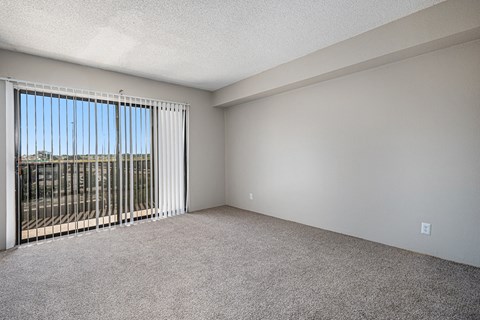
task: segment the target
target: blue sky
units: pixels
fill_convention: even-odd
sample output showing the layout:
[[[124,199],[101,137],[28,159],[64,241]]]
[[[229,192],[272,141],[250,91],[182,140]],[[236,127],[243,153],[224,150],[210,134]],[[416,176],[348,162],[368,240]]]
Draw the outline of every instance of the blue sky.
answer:
[[[74,155],[74,136],[76,141],[76,155],[95,155],[95,142],[98,137],[98,154],[116,154],[116,146],[115,106],[113,104],[97,103],[95,113],[95,102],[77,101],[70,99],[38,96],[22,93],[20,97],[21,116],[20,133],[22,155],[30,155],[35,154],[35,150],[39,151],[43,150],[51,152],[55,155]],[[147,126],[149,126],[150,116],[149,110],[142,108],[132,108],[132,131],[134,140],[132,145],[134,154],[149,152],[148,142],[149,138]],[[130,107],[125,114],[125,107],[121,106],[120,110],[122,143],[121,142],[122,153],[130,153]],[[125,142],[125,131],[128,135]],[[125,130],[125,120],[126,124],[128,130]],[[95,127],[98,123],[97,132]]]

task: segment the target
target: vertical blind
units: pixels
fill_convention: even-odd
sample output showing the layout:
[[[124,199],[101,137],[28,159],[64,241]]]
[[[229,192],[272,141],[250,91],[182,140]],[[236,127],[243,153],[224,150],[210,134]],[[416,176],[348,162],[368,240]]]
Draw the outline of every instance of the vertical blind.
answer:
[[[17,226],[17,242],[22,243],[122,224],[130,225],[141,219],[157,219],[184,213],[188,210],[188,126],[189,106],[185,104],[123,95],[97,92],[25,82],[15,81],[15,110]]]

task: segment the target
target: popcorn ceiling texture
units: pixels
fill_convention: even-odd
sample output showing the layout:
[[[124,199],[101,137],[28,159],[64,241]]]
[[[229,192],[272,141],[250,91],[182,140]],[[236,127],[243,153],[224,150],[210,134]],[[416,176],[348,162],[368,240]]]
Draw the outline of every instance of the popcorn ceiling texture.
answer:
[[[438,3],[443,0],[301,0],[293,1],[263,0],[206,0],[194,1],[118,0],[54,1],[0,0],[0,48],[8,49],[86,65],[209,90],[214,90],[382,25]]]

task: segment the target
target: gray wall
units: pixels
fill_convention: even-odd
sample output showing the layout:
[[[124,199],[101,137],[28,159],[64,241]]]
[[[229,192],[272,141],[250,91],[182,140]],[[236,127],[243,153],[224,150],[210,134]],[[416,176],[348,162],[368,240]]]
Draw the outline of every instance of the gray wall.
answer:
[[[288,92],[228,108],[226,114],[226,190],[227,204],[310,225],[464,263],[480,266],[480,41],[474,41]],[[432,236],[420,235],[420,222],[432,223]],[[248,199],[251,191],[255,199]]]
[[[224,193],[224,116],[223,110],[212,107],[212,97],[210,92],[146,79],[77,65],[4,50],[0,50],[0,77],[10,76],[17,79],[60,85],[64,86],[117,93],[120,89],[124,89],[124,94],[191,103],[190,120],[190,171],[191,211],[225,204]]]
[[[15,211],[15,146],[14,141],[11,137],[14,130],[14,106],[13,85],[4,81],[0,81],[0,172],[0,250],[14,246],[16,237],[15,222],[16,218],[14,213]]]
[[[6,214],[5,197],[7,193],[6,190],[7,185],[3,182],[7,180],[6,179],[7,172],[6,159],[4,156],[0,156],[0,250],[5,249],[6,245],[6,224],[7,220]],[[0,135],[3,137],[6,133],[6,120],[5,113],[6,107],[5,86],[5,82],[0,80]],[[4,151],[6,148],[6,139],[0,138],[0,151]],[[0,155],[4,155],[6,152],[0,152]]]

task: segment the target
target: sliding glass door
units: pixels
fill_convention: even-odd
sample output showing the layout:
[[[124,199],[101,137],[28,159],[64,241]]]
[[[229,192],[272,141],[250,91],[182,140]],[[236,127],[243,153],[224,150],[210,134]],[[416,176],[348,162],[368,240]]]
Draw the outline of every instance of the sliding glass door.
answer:
[[[125,223],[129,224],[141,219],[149,218],[154,219],[186,212],[187,179],[186,168],[186,134],[187,108],[182,105],[122,97],[115,99],[70,95],[17,88],[15,92],[16,100],[16,179],[18,243],[27,242]]]

